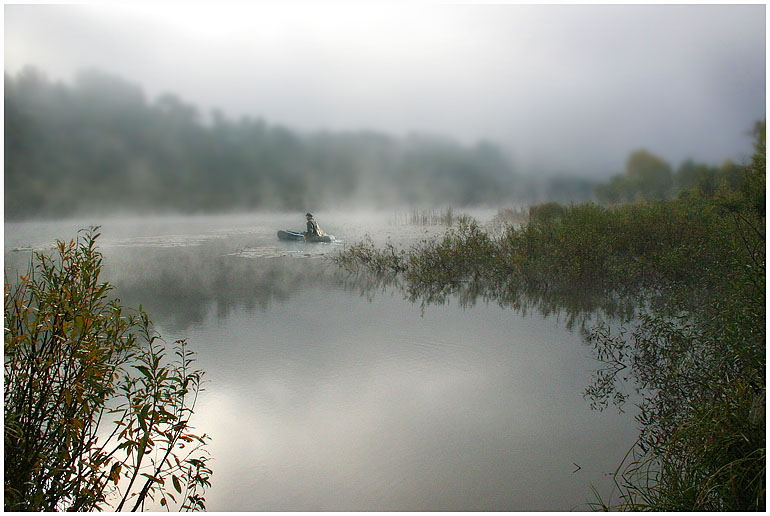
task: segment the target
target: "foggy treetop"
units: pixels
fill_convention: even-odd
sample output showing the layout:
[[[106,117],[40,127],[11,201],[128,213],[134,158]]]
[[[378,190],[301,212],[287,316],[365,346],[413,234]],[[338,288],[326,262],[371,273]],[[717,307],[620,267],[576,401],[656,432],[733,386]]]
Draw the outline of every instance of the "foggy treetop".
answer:
[[[510,199],[518,177],[503,152],[490,142],[466,147],[448,139],[419,136],[397,138],[374,132],[323,132],[302,133],[247,117],[234,121],[216,112],[211,123],[202,123],[197,108],[168,93],[150,103],[139,86],[97,70],[80,73],[73,86],[50,81],[40,71],[28,67],[15,78],[5,74],[5,214],[8,219],[70,215],[94,211],[182,212],[281,209],[302,211],[340,205],[349,207],[447,203],[465,205]]]

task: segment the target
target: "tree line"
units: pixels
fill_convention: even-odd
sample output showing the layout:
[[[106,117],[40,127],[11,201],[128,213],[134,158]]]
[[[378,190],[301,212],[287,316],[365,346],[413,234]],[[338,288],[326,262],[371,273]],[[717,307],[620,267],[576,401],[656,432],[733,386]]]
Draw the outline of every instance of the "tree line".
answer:
[[[673,198],[679,192],[694,188],[711,195],[724,185],[735,188],[743,167],[728,160],[718,167],[687,160],[676,169],[645,149],[629,154],[624,172],[604,182],[573,176],[530,177],[520,174],[511,158],[496,144],[486,141],[468,146],[447,138],[415,134],[402,138],[372,131],[325,131],[301,132],[249,116],[231,119],[215,109],[208,115],[171,93],[149,100],[140,86],[116,76],[93,69],[79,72],[71,85],[50,80],[41,70],[29,66],[14,76],[5,73],[5,215],[7,220],[75,215],[79,213],[127,211],[152,212],[216,212],[258,210],[313,210],[334,206],[432,206],[547,202],[569,203],[596,200],[607,204]]]
[[[604,203],[613,204],[628,202],[672,199],[680,192],[696,190],[702,195],[713,196],[719,190],[735,190],[741,182],[745,167],[726,159],[720,167],[695,162],[692,158],[685,161],[675,170],[663,159],[646,150],[642,149],[631,153],[626,162],[624,173],[612,176],[608,182],[597,185],[595,191],[598,200]],[[761,129],[757,127],[755,132]]]
[[[14,76],[5,75],[5,215],[7,219],[69,215],[84,211],[105,210],[175,211],[180,212],[267,209],[307,210],[334,204],[471,204],[511,197],[520,178],[503,150],[486,141],[469,147],[440,137],[414,135],[398,138],[370,131],[348,132],[319,131],[303,133],[247,116],[234,121],[216,110],[205,118],[196,107],[169,93],[149,101],[140,86],[97,70],[79,72],[72,85],[49,80],[42,71],[29,67]]]

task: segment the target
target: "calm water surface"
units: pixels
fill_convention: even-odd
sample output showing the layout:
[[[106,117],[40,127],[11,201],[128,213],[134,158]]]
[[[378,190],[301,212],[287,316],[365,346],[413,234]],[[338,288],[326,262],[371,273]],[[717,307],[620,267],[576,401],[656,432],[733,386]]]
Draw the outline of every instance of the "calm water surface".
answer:
[[[5,224],[5,266],[12,269],[29,261],[30,249],[41,250],[91,224],[101,224],[106,278],[116,285],[115,295],[131,306],[142,304],[167,342],[187,337],[208,380],[196,414],[196,427],[212,436],[213,487],[206,494],[209,511],[348,510],[585,510],[592,485],[608,493],[612,473],[636,436],[634,418],[614,411],[592,412],[581,395],[597,365],[577,331],[569,331],[558,317],[526,316],[491,304],[462,308],[453,303],[421,309],[392,290],[366,290],[348,281],[327,258],[331,254],[369,234],[379,244],[389,239],[403,246],[444,231],[441,227],[406,226],[392,215],[317,213],[322,228],[342,240],[334,244],[285,243],[274,237],[278,229],[303,229],[303,215],[262,214],[138,219],[86,219],[60,222]],[[473,212],[481,221],[490,214]]]

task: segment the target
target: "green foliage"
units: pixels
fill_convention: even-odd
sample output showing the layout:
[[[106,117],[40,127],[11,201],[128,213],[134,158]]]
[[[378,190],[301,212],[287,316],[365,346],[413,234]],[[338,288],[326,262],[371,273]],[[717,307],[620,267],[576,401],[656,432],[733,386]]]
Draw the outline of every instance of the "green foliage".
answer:
[[[670,165],[660,158],[645,150],[639,150],[632,153],[627,160],[625,174],[613,176],[607,184],[598,185],[595,190],[599,200],[611,204],[622,202],[662,200],[669,197],[674,181],[674,176]],[[676,177],[680,180],[689,179],[692,166],[688,163],[681,175]]]
[[[765,511],[766,443],[765,401],[757,397],[756,388],[736,380],[713,390],[713,398],[693,404],[665,442],[649,450],[640,443],[632,449],[615,475],[615,489],[608,500],[602,500],[598,492],[594,508],[634,511]]]
[[[192,368],[193,356],[185,341],[179,341],[169,350],[152,330],[150,321],[144,311],[130,312],[108,296],[112,286],[99,280],[103,260],[95,245],[98,235],[95,227],[83,237],[68,243],[59,242],[53,256],[37,253],[27,274],[5,284],[4,454],[5,510],[16,511],[140,509],[151,499],[168,508],[173,502],[181,509],[204,509],[206,504],[202,494],[211,476],[205,446],[210,437],[196,434],[189,424],[201,386],[202,372]]]
[[[595,408],[602,409],[613,403],[621,408],[629,397],[626,384],[633,385],[639,401],[640,438],[615,475],[620,501],[599,499],[594,508],[634,510],[765,510],[765,284],[765,140],[763,123],[757,131],[756,151],[751,164],[731,181],[722,181],[712,194],[700,188],[671,201],[641,202],[608,208],[593,204],[570,206],[547,205],[531,209],[530,223],[523,227],[510,225],[501,236],[489,236],[473,221],[466,221],[440,239],[428,240],[407,250],[391,251],[387,261],[374,246],[365,247],[367,261],[379,264],[376,274],[398,277],[409,296],[427,303],[443,303],[451,295],[468,305],[479,297],[524,311],[533,305],[545,314],[564,308],[572,321],[581,316],[586,339],[601,364],[585,394]],[[352,272],[351,262],[367,266],[347,250],[337,261]],[[586,326],[587,319],[598,312],[611,316],[612,324],[599,321]],[[639,161],[656,164],[648,155]]]
[[[652,154],[645,150],[640,150],[631,154],[628,159],[626,166],[626,175],[631,184],[633,189],[642,200],[654,200],[666,198],[668,191],[672,184],[672,171],[670,165],[660,158]]]
[[[766,120],[757,123],[754,129],[755,141],[755,151],[751,163],[746,172],[745,179],[740,186],[740,192],[742,196],[749,204],[758,216],[764,217],[766,212],[766,165],[765,161],[766,145]]]
[[[562,205],[555,202],[549,202],[539,205],[531,206],[529,210],[529,219],[530,223],[545,223],[562,217],[565,213],[565,209]]]
[[[499,209],[488,225],[488,231],[493,235],[498,236],[507,230],[508,227],[514,225],[518,226],[524,224],[530,220],[529,210],[522,207],[510,208]]]
[[[399,250],[391,243],[387,243],[383,249],[377,249],[369,236],[363,242],[357,243],[347,247],[345,252],[334,257],[335,262],[340,266],[350,271],[358,271],[362,269],[369,271],[375,274],[385,274],[402,272],[406,269],[404,265],[404,252]]]
[[[462,290],[470,285],[474,293],[478,290],[479,285],[486,280],[486,258],[494,252],[492,240],[478,225],[475,220],[463,216],[455,229],[448,230],[441,240],[429,240],[423,242],[422,252],[402,253],[401,257],[406,259],[406,266],[402,265],[407,285],[420,285],[417,289],[408,289],[412,298],[422,297],[427,303],[442,302],[449,295]]]
[[[764,171],[753,173],[758,167],[764,167],[763,163],[753,161],[748,168],[727,160],[719,168],[690,160],[683,161],[674,173],[669,164],[660,158],[644,150],[631,153],[627,161],[625,174],[613,176],[608,182],[600,184],[595,187],[596,196],[600,202],[610,205],[629,202],[663,200],[676,196],[710,198],[729,192],[742,191],[743,196],[748,199],[749,195],[756,196],[755,203],[758,210],[764,210],[764,183],[760,183],[764,175]],[[765,121],[757,122],[753,132],[755,139],[755,161],[759,155],[764,155]]]

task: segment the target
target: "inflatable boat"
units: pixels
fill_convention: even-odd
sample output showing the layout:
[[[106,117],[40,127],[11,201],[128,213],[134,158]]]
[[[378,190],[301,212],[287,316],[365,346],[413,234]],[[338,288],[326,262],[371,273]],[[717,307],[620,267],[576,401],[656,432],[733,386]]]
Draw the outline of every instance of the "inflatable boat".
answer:
[[[330,235],[318,236],[314,236],[306,239],[302,233],[293,231],[285,230],[279,230],[277,233],[278,239],[283,240],[304,241],[316,243],[320,242],[327,243],[334,241],[335,237]]]

